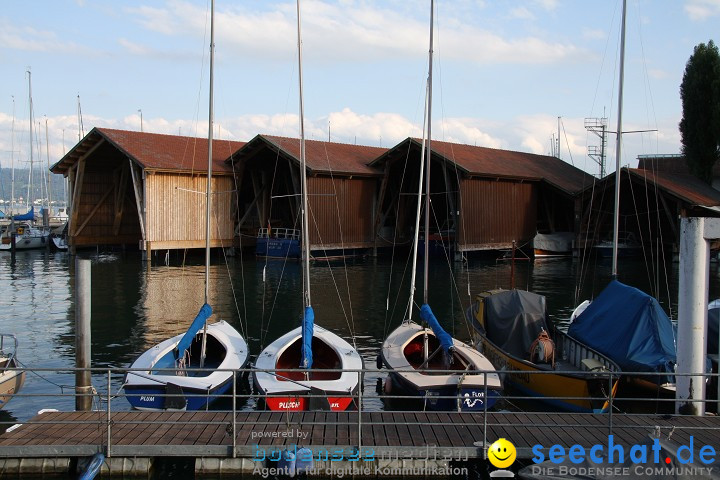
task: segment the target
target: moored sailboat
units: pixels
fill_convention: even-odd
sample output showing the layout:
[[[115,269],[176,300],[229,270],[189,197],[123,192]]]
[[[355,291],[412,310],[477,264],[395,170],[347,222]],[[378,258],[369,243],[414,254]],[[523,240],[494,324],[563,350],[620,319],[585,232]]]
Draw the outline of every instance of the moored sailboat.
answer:
[[[224,321],[207,324],[213,310],[208,303],[209,293],[209,281],[211,224],[212,212],[211,207],[213,124],[213,72],[214,50],[214,0],[211,3],[210,78],[207,185],[205,200],[206,243],[205,248],[205,301],[196,317],[186,332],[166,340],[146,351],[131,365],[123,386],[128,400],[134,408],[145,410],[199,410],[208,408],[209,404],[233,387],[236,370],[245,368],[248,361],[248,346],[244,338],[228,323]]]
[[[380,362],[390,370],[388,390],[422,398],[426,407],[437,410],[482,410],[492,407],[497,400],[501,389],[500,379],[490,361],[473,347],[454,338],[442,328],[428,303],[429,242],[424,242],[424,302],[420,309],[421,325],[412,320],[419,240],[422,186],[425,179],[425,232],[429,232],[430,195],[431,126],[433,26],[434,2],[431,1],[430,42],[426,105],[426,123],[427,131],[423,133],[423,147],[421,151],[418,197],[412,259],[413,265],[410,285],[411,291],[407,310],[408,316],[384,341],[381,349]],[[426,178],[422,175],[426,169]]]
[[[24,250],[46,248],[49,240],[49,235],[47,229],[36,227],[32,220],[23,220],[25,217],[32,216],[33,208],[26,214],[14,216],[10,223],[0,236],[0,251],[5,250],[12,250],[14,241],[14,248],[17,250]]]
[[[27,212],[23,214],[15,214],[10,217],[10,223],[0,236],[0,251],[23,250],[47,248],[49,240],[49,233],[48,229],[36,225],[34,207],[31,203]],[[28,188],[28,199],[31,196],[32,190],[34,151],[33,144],[33,110],[31,80],[31,73],[28,69],[28,88],[29,110],[30,166],[30,180]],[[13,171],[11,202],[11,207],[14,200],[14,173]]]
[[[634,384],[645,388],[640,392],[655,397],[664,392],[672,397],[675,389],[673,372],[675,368],[676,352],[674,326],[656,299],[633,287],[625,285],[618,281],[618,257],[623,256],[625,242],[620,237],[619,223],[620,215],[620,194],[622,147],[622,128],[626,14],[626,0],[623,0],[620,48],[618,111],[616,138],[616,163],[613,228],[613,237],[610,245],[612,262],[611,273],[612,279],[594,301],[586,300],[577,306],[571,315],[568,336],[602,353],[612,359],[626,372],[624,378]],[[644,372],[653,372],[659,375],[643,375]],[[640,246],[636,245],[632,250],[640,251]]]
[[[360,371],[363,367],[363,361],[355,348],[336,334],[315,324],[311,297],[309,264],[310,258],[307,181],[305,150],[300,2],[297,0],[298,37],[300,148],[300,160],[302,199],[302,212],[303,302],[302,325],[275,340],[260,353],[255,363],[253,381],[266,407],[272,410],[292,411],[303,410],[325,410],[342,411],[352,407],[354,397],[360,387]]]

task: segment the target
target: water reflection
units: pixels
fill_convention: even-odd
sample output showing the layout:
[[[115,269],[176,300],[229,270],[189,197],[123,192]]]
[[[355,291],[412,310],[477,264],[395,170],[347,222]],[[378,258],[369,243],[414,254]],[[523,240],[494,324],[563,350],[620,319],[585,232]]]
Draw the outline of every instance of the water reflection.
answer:
[[[150,346],[184,330],[198,312],[204,296],[204,259],[174,257],[174,266],[148,266],[137,253],[87,256],[92,260],[92,362],[94,367],[125,367]],[[20,362],[29,367],[72,367],[74,363],[74,258],[64,253],[52,254],[42,251],[28,251],[0,256],[0,307],[4,312],[2,331],[18,334]],[[471,257],[468,262],[449,265],[435,258],[430,265],[430,304],[443,325],[459,339],[470,339],[463,313],[476,294],[488,289],[510,287],[513,273],[515,285],[545,295],[551,320],[565,322],[576,303],[576,289],[581,300],[598,294],[610,279],[610,263],[585,264],[579,259],[550,259],[516,262],[513,269],[508,261]],[[409,294],[409,255],[399,251],[393,259],[386,257],[350,261],[316,262],[311,263],[312,298],[318,323],[350,340],[354,332],[354,341],[368,368],[375,369],[375,360],[384,338],[403,318]],[[302,276],[299,262],[264,261],[246,253],[226,259],[214,255],[210,272],[210,298],[215,320],[226,319],[246,336],[252,356],[276,338],[299,324],[302,307]],[[31,417],[41,408],[73,409],[73,376],[68,373],[28,375],[23,393],[40,394],[66,392],[67,398],[33,397],[12,400],[4,414],[20,421]],[[648,292],[656,292],[665,310],[677,312],[677,261],[648,267],[640,260],[624,260],[620,266],[620,280]],[[719,266],[711,265],[709,299],[720,297]],[[385,374],[374,370],[366,376],[365,392],[372,393]],[[379,399],[369,399],[365,406],[373,411],[386,408]],[[416,302],[422,302],[422,273],[418,274]],[[105,390],[105,379],[101,374],[92,378],[99,390]],[[119,390],[121,379],[113,379],[112,394]],[[125,401],[117,400],[113,408],[126,408]],[[253,408],[252,402],[242,408]]]

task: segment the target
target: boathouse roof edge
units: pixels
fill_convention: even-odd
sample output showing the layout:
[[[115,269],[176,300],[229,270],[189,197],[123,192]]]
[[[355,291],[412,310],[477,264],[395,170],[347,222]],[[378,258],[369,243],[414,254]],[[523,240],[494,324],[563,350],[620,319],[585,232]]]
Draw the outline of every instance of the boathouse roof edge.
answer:
[[[372,161],[387,150],[386,148],[313,140],[305,140],[305,146],[306,164],[309,176],[319,174],[378,177],[382,175],[381,171],[369,166]],[[262,134],[258,134],[246,144],[237,150],[225,161],[229,164],[233,164],[246,158],[250,158],[263,148],[268,148],[300,165],[300,139]]]
[[[434,154],[453,165],[467,177],[490,177],[507,179],[537,181],[545,182],[571,196],[580,193],[592,180],[592,176],[580,169],[556,157],[456,143],[433,140],[430,145]],[[409,137],[370,163],[370,167],[378,167],[391,156],[411,146],[417,148],[422,147],[422,139]]]
[[[105,142],[110,144],[147,171],[188,172],[207,173],[207,138],[201,138],[95,127],[66,154],[49,169],[52,173],[65,174],[80,159]],[[245,142],[217,139],[213,141],[213,174],[232,174],[232,167],[224,161],[230,154],[243,146]]]

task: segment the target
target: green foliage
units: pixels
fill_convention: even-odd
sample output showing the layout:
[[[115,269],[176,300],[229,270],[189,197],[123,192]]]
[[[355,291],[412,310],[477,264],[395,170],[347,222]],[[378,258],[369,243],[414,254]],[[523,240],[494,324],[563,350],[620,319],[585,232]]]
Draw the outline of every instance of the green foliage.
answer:
[[[680,90],[683,110],[683,117],[679,125],[682,143],[682,152],[691,171],[695,175],[709,184],[711,183],[713,166],[720,157],[720,55],[717,47],[711,39],[707,45],[702,43],[695,47],[693,54],[687,62]]]

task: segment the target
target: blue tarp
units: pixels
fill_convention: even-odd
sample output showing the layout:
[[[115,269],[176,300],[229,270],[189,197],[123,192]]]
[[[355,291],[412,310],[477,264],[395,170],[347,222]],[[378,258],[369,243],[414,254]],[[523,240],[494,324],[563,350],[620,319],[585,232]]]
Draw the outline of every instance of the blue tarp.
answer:
[[[190,346],[196,334],[204,325],[206,321],[212,314],[212,307],[206,303],[201,308],[191,325],[178,344],[175,351],[175,360],[182,358],[185,352]]]
[[[300,368],[304,368],[308,369],[312,367],[313,360],[312,349],[312,341],[314,325],[314,312],[311,306],[305,306],[304,315],[302,326],[302,340],[301,361]]]
[[[25,221],[30,221],[34,220],[34,208],[32,205],[27,213],[18,215],[14,215],[13,218],[14,220]]]
[[[453,340],[450,334],[449,334],[443,329],[434,315],[429,305],[424,303],[421,307],[420,314],[421,319],[427,323],[431,328],[440,342],[441,345],[446,353],[448,353],[450,348],[453,347]]]
[[[626,372],[663,372],[674,373],[674,365],[676,361],[676,347],[672,323],[656,299],[637,289],[613,280],[587,308],[570,325],[568,331],[569,335],[614,360]],[[662,383],[671,381],[668,377],[656,376],[652,380]]]

